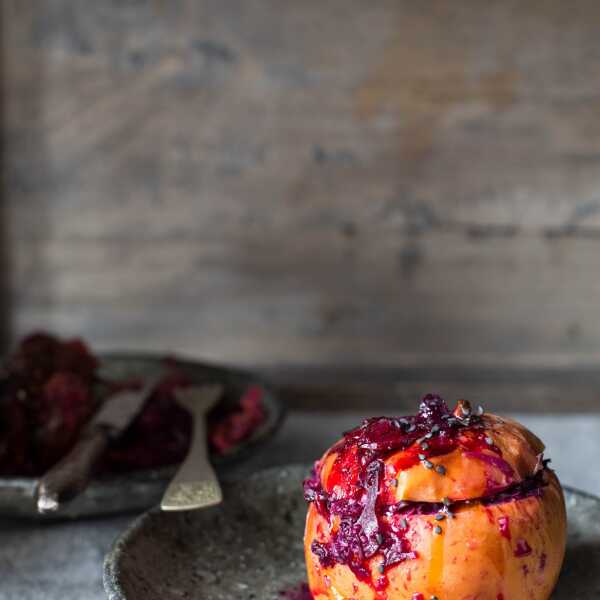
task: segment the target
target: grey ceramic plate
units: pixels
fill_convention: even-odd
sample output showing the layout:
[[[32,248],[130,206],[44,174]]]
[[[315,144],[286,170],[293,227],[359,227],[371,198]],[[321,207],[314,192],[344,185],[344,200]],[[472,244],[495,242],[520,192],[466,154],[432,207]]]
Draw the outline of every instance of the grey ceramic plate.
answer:
[[[105,477],[94,480],[82,494],[60,512],[55,515],[41,517],[36,513],[33,495],[37,481],[32,478],[0,478],[0,516],[18,516],[36,518],[74,518],[146,509],[157,504],[167,483],[175,471],[175,466],[160,469],[137,471],[124,475]],[[280,425],[283,415],[282,407],[273,392],[250,373],[181,359],[177,359],[177,364],[194,383],[213,382],[223,383],[225,390],[222,402],[226,405],[235,403],[249,384],[258,383],[264,388],[263,402],[268,416],[262,425],[256,429],[251,438],[226,455],[214,457],[213,461],[221,475],[226,474],[228,467],[244,458],[268,439]],[[111,354],[101,356],[100,374],[108,379],[124,379],[147,375],[161,368],[163,359],[158,356],[133,354]]]
[[[305,578],[302,537],[306,508],[301,491],[301,482],[309,467],[295,466],[284,468],[274,468],[255,474],[240,487],[233,484],[225,487],[225,503],[214,509],[184,513],[163,513],[153,510],[140,517],[118,540],[105,560],[104,585],[110,600],[232,600],[242,598],[261,600],[281,600],[280,592],[296,587]],[[566,494],[569,525],[568,549],[565,564],[553,600],[589,600],[600,596],[600,499],[568,488]]]

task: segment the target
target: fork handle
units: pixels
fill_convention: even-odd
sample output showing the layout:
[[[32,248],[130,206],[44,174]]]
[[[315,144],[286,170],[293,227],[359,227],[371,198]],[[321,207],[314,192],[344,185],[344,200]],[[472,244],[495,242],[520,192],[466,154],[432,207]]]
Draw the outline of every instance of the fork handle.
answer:
[[[194,411],[193,418],[193,433],[189,452],[164,494],[161,504],[162,511],[176,511],[197,509],[216,505],[222,501],[222,491],[214,470],[208,459],[208,448],[206,431],[205,414],[201,411]]]

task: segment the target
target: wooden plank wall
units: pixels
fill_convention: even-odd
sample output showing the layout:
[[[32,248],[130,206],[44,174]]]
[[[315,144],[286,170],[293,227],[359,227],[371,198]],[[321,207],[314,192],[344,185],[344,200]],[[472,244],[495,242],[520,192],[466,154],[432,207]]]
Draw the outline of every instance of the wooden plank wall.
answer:
[[[600,5],[593,0],[398,1],[328,0],[179,0],[129,1],[7,0],[2,3],[3,210],[4,284],[10,291],[11,309],[4,311],[13,337],[38,326],[86,336],[98,347],[170,350],[248,365],[289,365],[386,367],[436,364],[471,366],[507,365],[559,368],[597,364],[600,353]]]

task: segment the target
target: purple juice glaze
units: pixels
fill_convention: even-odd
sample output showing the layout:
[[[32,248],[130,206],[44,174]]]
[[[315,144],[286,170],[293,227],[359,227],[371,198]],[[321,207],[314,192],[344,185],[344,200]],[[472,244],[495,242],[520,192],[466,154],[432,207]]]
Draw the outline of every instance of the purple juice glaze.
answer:
[[[510,541],[511,540],[510,525],[508,516],[503,516],[498,518],[498,523],[499,529],[501,536],[505,538]]]
[[[313,597],[310,591],[309,587],[307,583],[304,582],[292,588],[279,592],[280,597],[285,600],[313,600]]]
[[[523,557],[527,556],[531,554],[532,550],[528,543],[525,539],[518,539],[515,546],[514,555],[516,557]]]
[[[506,487],[506,485],[512,483],[514,480],[514,470],[505,460],[498,456],[488,454],[476,451],[470,451],[468,452],[464,452],[464,457],[477,459],[497,469],[505,476],[507,483],[501,485],[488,479],[486,494],[494,493],[500,491]]]
[[[544,477],[548,468],[545,467],[534,475],[514,484],[503,490],[480,500],[483,505],[488,506],[502,503],[514,500],[520,500],[531,496],[541,497],[543,493],[543,488],[548,485]]]

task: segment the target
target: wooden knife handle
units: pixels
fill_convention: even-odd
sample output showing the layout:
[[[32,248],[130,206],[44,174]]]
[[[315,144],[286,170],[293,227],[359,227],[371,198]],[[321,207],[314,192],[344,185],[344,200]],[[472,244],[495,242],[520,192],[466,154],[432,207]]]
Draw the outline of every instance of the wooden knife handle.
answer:
[[[108,430],[100,425],[85,430],[72,450],[55,465],[43,476],[36,487],[35,497],[38,513],[54,512],[64,503],[71,500],[85,489],[89,481],[98,460],[106,449],[109,439]]]

